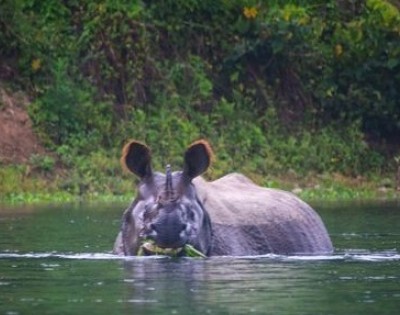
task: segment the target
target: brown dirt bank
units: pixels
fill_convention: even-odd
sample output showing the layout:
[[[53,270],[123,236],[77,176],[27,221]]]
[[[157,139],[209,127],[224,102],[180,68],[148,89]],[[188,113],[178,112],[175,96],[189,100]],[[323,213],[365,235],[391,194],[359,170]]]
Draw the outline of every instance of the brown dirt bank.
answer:
[[[32,129],[32,123],[28,114],[27,113],[27,107],[29,103],[28,99],[25,94],[11,92],[2,86],[0,84],[0,164],[22,163],[26,163],[33,154],[44,154],[45,150],[38,140]]]

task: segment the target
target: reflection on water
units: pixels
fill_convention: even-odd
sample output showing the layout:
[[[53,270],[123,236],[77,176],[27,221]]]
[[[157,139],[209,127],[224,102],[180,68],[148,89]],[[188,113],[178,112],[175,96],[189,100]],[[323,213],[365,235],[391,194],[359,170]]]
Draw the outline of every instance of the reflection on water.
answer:
[[[98,205],[65,205],[57,207],[0,210],[0,314],[190,314],[397,314],[400,303],[400,275],[398,267],[400,259],[400,207],[395,203],[379,203],[373,204],[316,206],[326,223],[336,249],[334,256],[285,256],[269,255],[254,257],[217,257],[206,259],[151,257],[120,257],[111,255],[110,250],[119,225],[119,220],[124,205],[118,204]]]

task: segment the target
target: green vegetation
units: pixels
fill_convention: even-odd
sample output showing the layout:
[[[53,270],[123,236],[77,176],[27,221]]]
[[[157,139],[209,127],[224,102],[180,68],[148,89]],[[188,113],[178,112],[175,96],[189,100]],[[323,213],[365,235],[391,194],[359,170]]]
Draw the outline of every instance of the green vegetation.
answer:
[[[181,248],[162,248],[156,245],[153,240],[143,240],[141,244],[138,249],[137,256],[160,255],[174,257],[182,256],[191,257],[202,258],[206,258],[207,256],[195,248],[191,245],[187,244]]]
[[[377,187],[383,187],[394,194],[395,156],[399,156],[400,116],[400,14],[395,2],[380,0],[352,1],[253,1],[249,0],[221,1],[172,0],[162,1],[103,0],[73,1],[5,0],[0,5],[0,70],[7,66],[15,74],[7,83],[12,89],[25,91],[33,99],[29,112],[37,134],[51,153],[47,156],[32,156],[28,165],[2,167],[1,199],[12,201],[49,195],[63,200],[72,196],[132,196],[132,178],[121,173],[118,161],[120,149],[126,140],[132,138],[144,141],[152,147],[155,167],[162,170],[168,162],[178,169],[184,148],[194,140],[202,137],[210,139],[218,159],[207,176],[215,178],[232,171],[244,172],[260,184],[294,189],[298,185],[306,198],[378,197]],[[338,176],[359,179],[352,182],[337,180]]]

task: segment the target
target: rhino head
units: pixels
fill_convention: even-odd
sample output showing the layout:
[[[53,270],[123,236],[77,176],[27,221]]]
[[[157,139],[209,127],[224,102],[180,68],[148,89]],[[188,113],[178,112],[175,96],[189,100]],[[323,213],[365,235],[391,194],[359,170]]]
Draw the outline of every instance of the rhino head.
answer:
[[[212,157],[212,151],[208,143],[203,140],[199,140],[188,147],[184,155],[184,163],[183,170],[172,172],[168,164],[165,174],[158,172],[153,172],[151,164],[151,153],[149,147],[139,141],[132,141],[124,146],[121,161],[122,165],[128,170],[139,177],[140,181],[137,188],[137,195],[131,206],[124,213],[120,236],[119,249],[114,247],[114,251],[126,255],[136,255],[143,249],[142,244],[151,241],[152,247],[145,247],[145,254],[150,255],[154,254],[158,251],[164,252],[170,250],[179,253],[184,246],[190,245],[205,255],[210,252],[212,231],[210,218],[197,196],[192,180],[206,171],[210,164]]]

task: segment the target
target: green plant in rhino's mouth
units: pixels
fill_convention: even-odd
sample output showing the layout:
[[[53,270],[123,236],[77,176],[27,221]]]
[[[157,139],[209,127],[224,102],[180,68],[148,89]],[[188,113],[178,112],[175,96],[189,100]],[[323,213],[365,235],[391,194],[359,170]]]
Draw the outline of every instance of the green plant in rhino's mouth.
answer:
[[[153,255],[162,255],[174,257],[181,256],[192,257],[196,257],[207,258],[204,254],[192,246],[193,245],[186,244],[182,247],[176,248],[163,248],[158,246],[151,240],[143,240],[138,250],[137,254],[138,256]]]

